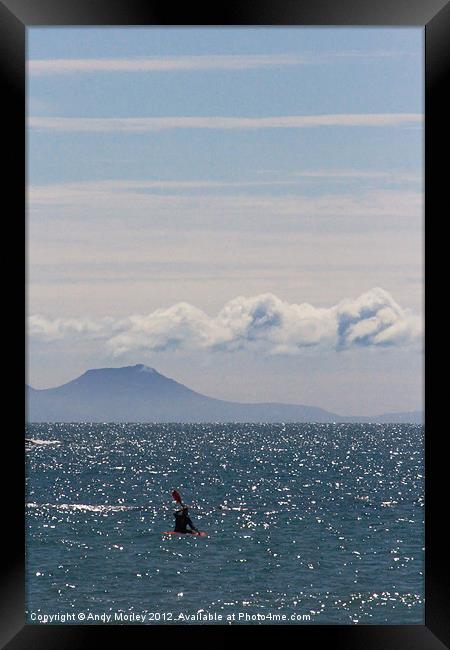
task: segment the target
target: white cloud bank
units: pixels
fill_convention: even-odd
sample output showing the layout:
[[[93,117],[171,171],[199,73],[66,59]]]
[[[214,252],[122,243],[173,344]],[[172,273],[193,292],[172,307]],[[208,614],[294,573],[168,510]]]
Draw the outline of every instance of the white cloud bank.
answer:
[[[388,292],[380,288],[375,288],[352,300],[346,299],[329,308],[317,308],[307,303],[295,304],[288,303],[269,293],[251,297],[239,296],[226,303],[214,318],[188,303],[182,302],[165,309],[159,309],[147,315],[133,315],[124,319],[103,318],[97,321],[86,319],[51,319],[38,315],[29,317],[28,333],[31,337],[46,341],[52,341],[65,338],[76,339],[103,339],[110,353],[115,357],[132,352],[162,352],[178,350],[216,350],[229,351],[250,350],[269,355],[299,353],[302,348],[322,345],[340,350],[352,347],[381,347],[410,345],[421,340],[422,322],[419,317],[400,307]]]
[[[384,127],[389,126],[396,127],[423,122],[423,113],[398,113],[350,114],[331,114],[257,117],[195,116],[128,117],[124,118],[64,117],[57,116],[47,117],[31,116],[28,120],[29,127],[41,131],[101,133],[114,132],[139,133],[178,129],[254,130],[271,128],[309,128],[338,126],[343,127]]]

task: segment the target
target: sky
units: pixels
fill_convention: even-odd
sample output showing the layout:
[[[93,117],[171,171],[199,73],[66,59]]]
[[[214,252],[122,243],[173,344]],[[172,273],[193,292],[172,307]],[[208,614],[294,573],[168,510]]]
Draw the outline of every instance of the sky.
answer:
[[[28,382],[37,389],[66,383],[90,368],[144,363],[206,395],[240,401],[277,401],[318,406],[343,414],[366,415],[423,408],[423,28],[94,28],[28,28],[27,111],[28,126],[27,249]]]

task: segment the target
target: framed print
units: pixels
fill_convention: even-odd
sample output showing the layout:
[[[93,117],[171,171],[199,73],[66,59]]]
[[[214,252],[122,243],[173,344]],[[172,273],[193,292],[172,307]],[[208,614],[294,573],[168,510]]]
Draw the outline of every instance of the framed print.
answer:
[[[430,252],[429,218],[441,209],[445,169],[439,162],[448,105],[444,95],[449,11],[444,2],[325,3],[238,4],[231,9],[169,11],[158,3],[6,1],[2,1],[2,71],[8,95],[5,123],[13,139],[5,186],[14,214],[14,241],[19,251],[8,270],[22,285],[10,290],[19,334],[8,387],[17,397],[5,443],[16,470],[8,486],[8,532],[3,575],[2,643],[8,648],[94,647],[109,636],[136,644],[153,633],[205,640],[222,633],[294,633],[304,642],[329,641],[343,648],[444,648],[449,642],[447,556],[440,495],[445,493],[443,438],[435,421],[439,392],[429,390],[430,363],[438,336],[429,345],[430,278],[440,257]],[[25,441],[17,419],[25,414]]]

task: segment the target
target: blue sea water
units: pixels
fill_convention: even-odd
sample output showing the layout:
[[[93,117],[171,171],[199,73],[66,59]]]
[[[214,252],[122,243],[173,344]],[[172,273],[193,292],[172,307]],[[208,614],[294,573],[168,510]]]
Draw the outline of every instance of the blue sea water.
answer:
[[[423,427],[414,425],[322,424],[31,424],[26,427],[26,508],[27,528],[26,581],[28,622],[183,624],[196,623],[315,624],[424,624],[424,494]],[[173,527],[171,490],[178,488],[196,525],[209,537],[161,535]]]

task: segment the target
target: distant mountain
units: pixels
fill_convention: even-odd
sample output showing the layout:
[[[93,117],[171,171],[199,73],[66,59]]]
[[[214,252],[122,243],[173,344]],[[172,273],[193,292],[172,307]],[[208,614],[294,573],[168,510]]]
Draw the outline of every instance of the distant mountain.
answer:
[[[142,364],[137,365],[119,368],[106,368],[89,370],[76,379],[58,387],[38,390],[26,385],[27,409],[27,421],[34,422],[322,422],[422,422],[423,415],[419,412],[386,414],[378,417],[346,417],[316,407],[276,403],[249,404],[225,401],[204,396]]]

